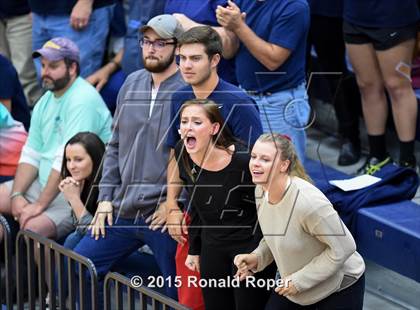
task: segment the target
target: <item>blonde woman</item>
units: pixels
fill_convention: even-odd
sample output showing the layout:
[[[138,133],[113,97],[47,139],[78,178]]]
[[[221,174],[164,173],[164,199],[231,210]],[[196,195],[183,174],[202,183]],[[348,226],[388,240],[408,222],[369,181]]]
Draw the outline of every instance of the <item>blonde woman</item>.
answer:
[[[237,275],[242,280],[252,273],[261,271],[272,262],[275,261],[283,281],[274,289],[265,309],[299,309],[303,306],[310,305],[317,309],[362,309],[364,289],[364,275],[365,265],[363,259],[356,251],[356,245],[351,234],[342,222],[329,201],[310,181],[297,157],[293,144],[287,136],[276,134],[264,134],[257,141],[252,151],[249,166],[253,181],[256,185],[256,200],[259,222],[264,236],[259,245],[252,253],[236,255],[234,262],[238,269]]]

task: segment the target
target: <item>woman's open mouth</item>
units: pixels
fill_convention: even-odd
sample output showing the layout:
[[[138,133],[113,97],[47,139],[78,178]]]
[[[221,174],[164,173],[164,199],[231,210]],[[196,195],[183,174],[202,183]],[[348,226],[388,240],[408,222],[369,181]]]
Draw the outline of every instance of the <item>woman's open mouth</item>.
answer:
[[[260,176],[264,174],[264,172],[259,170],[252,170],[252,175],[255,176]]]
[[[195,137],[189,136],[189,137],[187,136],[185,140],[185,144],[187,148],[192,149],[196,146],[196,143],[197,141]]]

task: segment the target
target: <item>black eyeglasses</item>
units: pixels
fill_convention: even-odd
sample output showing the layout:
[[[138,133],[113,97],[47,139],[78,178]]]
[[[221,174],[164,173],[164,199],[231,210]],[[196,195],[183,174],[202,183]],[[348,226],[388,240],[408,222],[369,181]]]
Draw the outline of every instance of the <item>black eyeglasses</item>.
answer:
[[[149,48],[152,47],[157,50],[163,49],[164,48],[168,45],[175,45],[176,43],[175,41],[169,42],[163,40],[159,40],[151,41],[146,39],[142,39],[138,41],[140,42],[139,43],[142,48],[145,47]]]

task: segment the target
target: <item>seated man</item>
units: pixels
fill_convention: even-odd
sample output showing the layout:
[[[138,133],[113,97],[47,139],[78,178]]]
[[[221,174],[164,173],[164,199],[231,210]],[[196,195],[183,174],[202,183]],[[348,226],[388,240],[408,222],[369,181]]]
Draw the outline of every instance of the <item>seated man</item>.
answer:
[[[0,213],[11,214],[20,225],[20,229],[29,229],[46,237],[56,239],[64,237],[73,227],[70,209],[62,195],[58,193],[58,186],[60,179],[60,171],[64,145],[70,137],[81,131],[90,131],[96,133],[104,142],[108,141],[111,135],[111,116],[99,94],[93,87],[79,76],[79,49],[71,40],[64,38],[55,38],[48,42],[40,49],[33,53],[33,57],[41,57],[42,67],[42,85],[47,91],[39,100],[33,111],[28,139],[23,148],[14,181],[6,182],[0,186]]]

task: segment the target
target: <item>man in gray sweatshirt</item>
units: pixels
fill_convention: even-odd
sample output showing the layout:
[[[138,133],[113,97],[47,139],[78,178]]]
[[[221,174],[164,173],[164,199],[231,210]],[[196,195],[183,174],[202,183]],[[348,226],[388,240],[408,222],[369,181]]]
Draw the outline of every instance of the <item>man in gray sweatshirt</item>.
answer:
[[[165,209],[166,193],[166,169],[169,157],[169,149],[164,143],[167,130],[170,124],[170,105],[173,92],[185,85],[179,72],[175,60],[176,40],[183,31],[181,26],[172,15],[159,15],[150,20],[147,25],[139,29],[143,37],[140,41],[145,69],[134,72],[127,78],[118,95],[117,107],[113,123],[113,135],[106,150],[101,181],[99,185],[99,202],[97,211],[92,222],[91,236],[85,236],[73,251],[91,259],[97,269],[99,284],[99,309],[103,309],[103,278],[114,265],[144,244],[150,247],[165,279],[175,279],[175,259],[176,243],[165,231],[166,213]],[[176,299],[177,295],[175,284],[165,282],[167,295]]]

